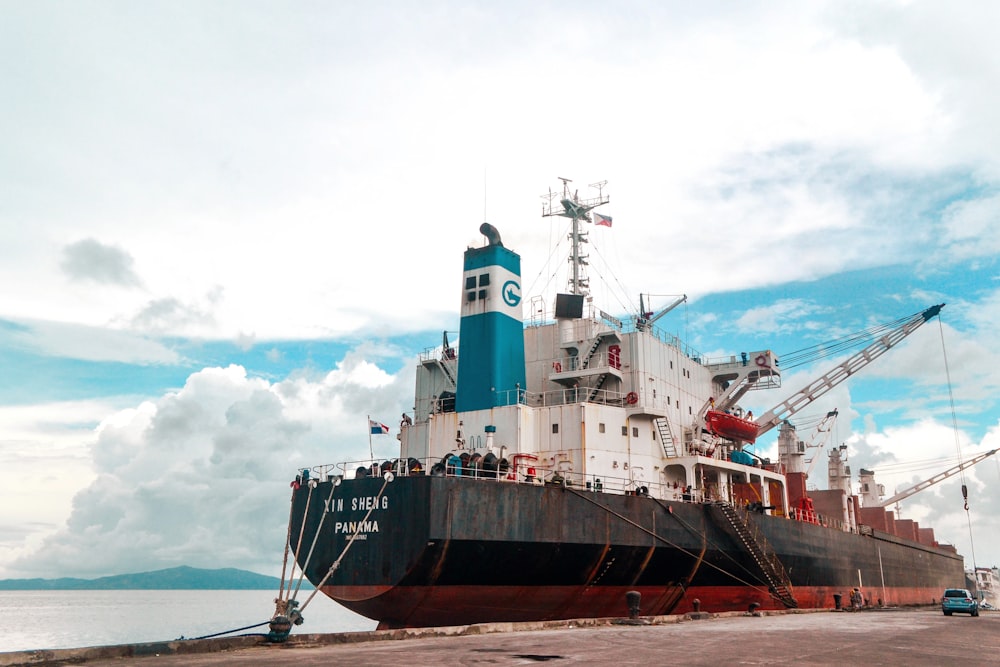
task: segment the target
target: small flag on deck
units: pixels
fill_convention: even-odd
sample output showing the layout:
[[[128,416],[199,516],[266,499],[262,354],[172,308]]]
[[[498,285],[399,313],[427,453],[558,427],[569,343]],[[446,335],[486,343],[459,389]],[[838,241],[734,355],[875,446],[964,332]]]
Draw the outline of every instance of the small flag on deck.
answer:
[[[370,433],[373,434],[389,434],[389,427],[386,425],[369,419]]]
[[[595,211],[594,214],[594,221],[595,225],[603,226],[612,227],[612,216],[605,216]]]

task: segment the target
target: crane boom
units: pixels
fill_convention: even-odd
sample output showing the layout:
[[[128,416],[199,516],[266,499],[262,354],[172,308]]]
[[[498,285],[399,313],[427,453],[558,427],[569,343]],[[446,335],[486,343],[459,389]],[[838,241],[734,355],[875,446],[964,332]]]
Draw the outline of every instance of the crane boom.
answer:
[[[687,301],[687,295],[682,295],[673,302],[656,313],[649,313],[645,312],[644,307],[643,298],[640,293],[640,314],[637,320],[637,328],[643,330],[649,327],[659,319],[681,304]]]
[[[947,470],[902,491],[885,500],[878,503],[875,507],[886,507],[915,494],[971,466],[995,454],[999,449],[995,449],[979,455],[969,460],[959,464]]]
[[[806,386],[777,406],[761,415],[755,421],[759,428],[758,437],[781,423],[796,412],[832,389],[886,352],[940,312],[945,304],[940,304],[928,308],[912,317],[904,323],[878,339]]]

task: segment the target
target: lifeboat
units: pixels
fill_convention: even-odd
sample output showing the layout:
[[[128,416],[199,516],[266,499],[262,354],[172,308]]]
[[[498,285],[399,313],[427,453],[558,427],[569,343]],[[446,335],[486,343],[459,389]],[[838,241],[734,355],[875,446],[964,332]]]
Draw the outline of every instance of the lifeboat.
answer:
[[[706,414],[706,426],[711,433],[729,439],[753,443],[758,435],[758,426],[752,421],[725,412],[710,410]]]

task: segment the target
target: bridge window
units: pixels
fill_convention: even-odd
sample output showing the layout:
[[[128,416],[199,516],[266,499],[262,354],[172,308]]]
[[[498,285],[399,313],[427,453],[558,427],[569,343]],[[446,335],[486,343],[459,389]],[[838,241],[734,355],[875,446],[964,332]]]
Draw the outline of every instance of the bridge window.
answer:
[[[633,437],[638,437],[638,427],[633,427]]]
[[[605,424],[603,423],[598,423],[599,433],[605,433]]]
[[[628,435],[627,426],[622,426],[621,429],[622,436],[627,436]]]
[[[555,434],[559,433],[559,423],[555,423],[551,425],[552,427],[552,433]]]

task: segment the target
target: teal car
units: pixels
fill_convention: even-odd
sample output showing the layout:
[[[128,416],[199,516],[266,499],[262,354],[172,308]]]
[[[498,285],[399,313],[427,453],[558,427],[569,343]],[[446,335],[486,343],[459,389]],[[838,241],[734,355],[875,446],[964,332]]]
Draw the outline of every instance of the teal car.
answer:
[[[966,589],[946,589],[942,598],[942,610],[944,615],[949,616],[956,612],[961,613],[967,613],[975,617],[979,616],[979,607],[978,602],[972,594]]]

